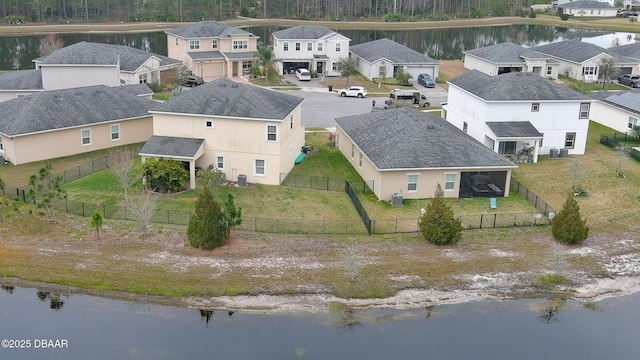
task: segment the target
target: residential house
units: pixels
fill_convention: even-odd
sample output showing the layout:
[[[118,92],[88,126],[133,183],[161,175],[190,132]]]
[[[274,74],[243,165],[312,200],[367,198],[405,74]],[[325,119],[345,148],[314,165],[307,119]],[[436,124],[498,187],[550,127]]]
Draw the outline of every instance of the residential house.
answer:
[[[226,173],[226,180],[274,185],[278,185],[290,171],[305,142],[304,128],[301,123],[301,105],[303,99],[292,95],[243,83],[238,83],[226,78],[219,78],[174,97],[150,111],[153,115],[153,135],[142,148],[140,154],[144,158],[161,158],[174,159],[188,163],[190,171],[190,188],[195,187],[195,167],[205,168],[210,165]]]
[[[557,79],[559,70],[560,62],[546,55],[510,42],[505,42],[463,52],[464,56],[464,67],[470,70],[477,70],[488,75],[498,75],[510,72],[531,72],[544,77]]]
[[[110,87],[103,85],[39,92],[0,103],[0,150],[5,159],[15,165],[73,155],[123,145],[146,141],[152,133],[152,116],[147,112],[159,103],[146,98],[140,86],[122,86]]]
[[[0,102],[6,101],[38,92],[44,91],[42,84],[41,70],[22,70],[20,71],[13,71],[0,74]]]
[[[622,3],[622,7],[627,10],[638,9],[640,8],[640,1],[636,0],[623,0]]]
[[[579,1],[574,1],[558,4],[558,13],[566,14],[578,17],[616,17],[618,9],[607,1],[596,1],[583,0]]]
[[[485,75],[476,69],[449,80],[448,104],[443,107],[443,118],[499,154],[518,156],[526,155],[524,159],[516,158],[520,161],[530,161],[537,162],[538,154],[549,154],[552,149],[566,149],[567,154],[584,154],[586,144],[592,98],[533,73],[515,72],[494,76]]]
[[[635,64],[624,66],[619,69],[618,75],[629,74],[640,74],[640,42],[636,42],[629,44],[620,46],[616,46],[612,47],[607,50],[610,55],[615,56],[619,56],[625,58],[629,58],[635,60]]]
[[[336,119],[337,146],[363,179],[372,180],[373,191],[380,200],[391,200],[400,193],[403,198],[416,199],[433,197],[438,184],[442,187],[445,197],[500,196],[508,196],[512,169],[518,167],[504,157],[497,154],[440,117],[408,108],[400,108],[349,116]]]
[[[371,80],[375,78],[390,78],[395,77],[399,68],[412,75],[412,79],[416,80],[419,74],[428,74],[434,79],[438,78],[439,70],[439,62],[425,55],[387,38],[383,38],[377,40],[351,46],[350,50],[351,56],[356,59],[358,71],[366,77]]]
[[[592,95],[597,101],[592,104],[591,113],[591,119],[596,122],[609,127],[619,132],[626,133],[630,133],[633,128],[640,125],[640,90],[631,90],[629,91],[600,91]]]
[[[214,21],[202,21],[170,30],[166,30],[167,38],[168,56],[173,59],[179,60],[196,75],[201,77],[207,81],[221,77],[229,78],[243,75],[248,73],[255,60],[254,56],[257,52],[257,41],[259,37],[249,32]]]
[[[161,73],[180,66],[181,62],[167,57],[126,46],[82,41],[59,49],[48,55],[33,60],[37,69],[41,71],[42,85],[45,90],[52,90],[97,85],[117,86],[144,83],[158,83],[161,79]]]
[[[292,73],[296,68],[305,68],[316,73],[321,76],[340,76],[340,70],[338,66],[339,59],[349,57],[349,49],[350,39],[332,30],[322,26],[296,26],[282,30],[273,33],[273,48],[276,68],[280,74]]]
[[[627,57],[612,53],[601,47],[588,43],[575,40],[566,40],[538,46],[530,48],[539,53],[546,55],[559,62],[559,74],[567,76],[585,82],[596,82],[605,76],[600,71],[602,59],[613,59],[622,73],[630,70],[626,69],[637,67],[638,61]]]

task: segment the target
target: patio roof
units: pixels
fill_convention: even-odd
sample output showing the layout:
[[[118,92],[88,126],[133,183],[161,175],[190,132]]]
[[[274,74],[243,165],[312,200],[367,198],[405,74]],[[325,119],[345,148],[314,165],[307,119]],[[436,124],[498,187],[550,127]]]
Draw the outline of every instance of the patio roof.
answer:
[[[515,138],[538,139],[542,139],[543,135],[528,121],[512,121],[510,122],[486,122],[486,124],[493,133],[498,139],[503,138]]]
[[[182,137],[158,136],[154,135],[147,141],[140,151],[139,156],[171,158],[174,159],[195,160],[202,155],[202,149],[205,139],[184,138]]]

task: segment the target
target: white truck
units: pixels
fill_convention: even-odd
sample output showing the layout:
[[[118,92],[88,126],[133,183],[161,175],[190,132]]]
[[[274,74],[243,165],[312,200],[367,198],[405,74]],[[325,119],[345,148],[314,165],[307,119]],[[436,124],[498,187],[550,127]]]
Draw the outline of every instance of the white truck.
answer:
[[[395,89],[390,92],[389,98],[385,102],[386,107],[429,107],[430,103],[426,95],[417,90],[411,90]]]

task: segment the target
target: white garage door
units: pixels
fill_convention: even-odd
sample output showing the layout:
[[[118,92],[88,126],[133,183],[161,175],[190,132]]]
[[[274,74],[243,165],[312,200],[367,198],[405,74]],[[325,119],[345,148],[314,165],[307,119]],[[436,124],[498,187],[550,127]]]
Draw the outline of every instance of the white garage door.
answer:
[[[409,66],[407,68],[407,72],[408,72],[412,75],[412,79],[413,81],[417,81],[418,75],[423,74],[428,74],[433,78],[435,79],[434,72],[434,67],[432,66],[427,67],[427,66],[423,67]]]

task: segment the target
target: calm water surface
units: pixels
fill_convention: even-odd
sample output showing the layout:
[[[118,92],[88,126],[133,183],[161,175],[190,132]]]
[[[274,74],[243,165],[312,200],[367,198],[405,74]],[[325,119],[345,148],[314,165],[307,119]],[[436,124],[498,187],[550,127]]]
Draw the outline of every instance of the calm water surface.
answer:
[[[0,359],[278,359],[583,359],[638,359],[640,352],[640,294],[585,304],[572,301],[553,305],[546,300],[485,301],[407,310],[363,310],[322,313],[295,312],[271,314],[219,311],[212,312],[106,299],[92,296],[42,293],[35,289],[4,287],[0,294],[0,339],[31,340],[31,349],[0,348]],[[35,340],[67,340],[68,348],[34,348]]]

